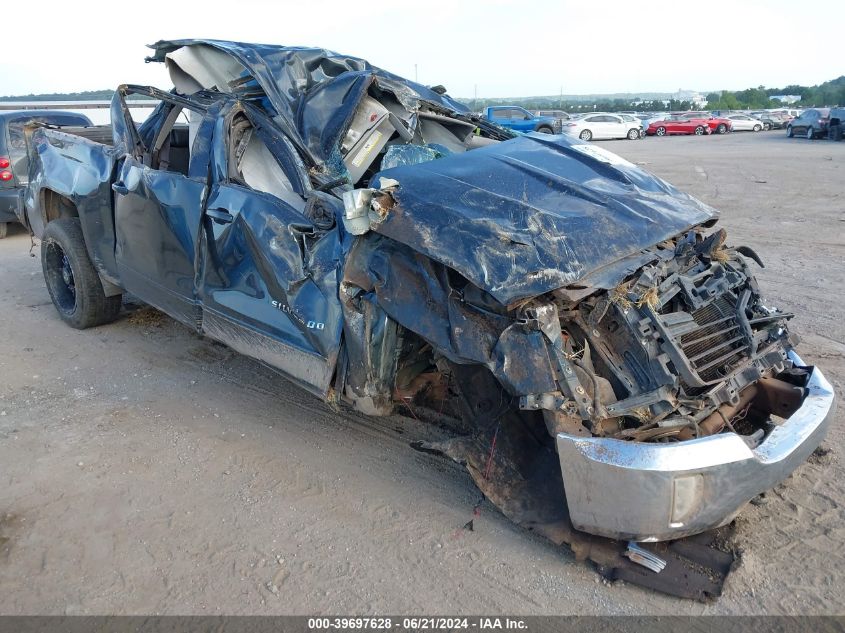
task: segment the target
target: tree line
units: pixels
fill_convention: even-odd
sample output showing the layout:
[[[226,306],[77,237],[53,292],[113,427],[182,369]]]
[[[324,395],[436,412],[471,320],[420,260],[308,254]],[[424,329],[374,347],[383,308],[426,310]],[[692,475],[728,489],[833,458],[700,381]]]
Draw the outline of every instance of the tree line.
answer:
[[[699,109],[714,110],[747,110],[780,108],[788,105],[771,97],[775,95],[796,95],[800,97],[800,101],[788,107],[817,107],[841,105],[845,104],[845,75],[836,79],[813,86],[790,85],[782,88],[768,88],[761,86],[740,91],[729,91],[711,92],[706,95],[707,105],[701,108],[689,100],[669,99],[667,103],[659,99],[645,101],[633,98],[620,98],[590,101],[561,99],[553,96],[512,99],[489,99],[463,100],[477,112],[489,106],[504,105],[519,105],[530,110],[549,110],[558,109],[573,113],[595,111],[613,112],[625,110],[648,111],[679,111]]]
[[[75,92],[34,94],[10,96],[0,96],[0,102],[20,101],[33,102],[64,101],[111,101],[115,91],[112,89],[105,89],[103,90],[98,90]],[[141,99],[148,98],[143,95],[132,95],[132,99]]]
[[[782,88],[767,88],[760,86],[740,91],[711,92],[706,95],[707,103],[705,110],[724,110],[767,109],[782,107],[786,105],[770,97],[774,95],[798,95],[801,100],[792,106],[803,107],[845,105],[845,75],[836,79],[813,86],[790,85]],[[463,99],[462,101],[474,110],[479,111],[489,106],[517,104],[530,110],[545,110],[560,109],[573,113],[595,111],[611,112],[625,110],[650,111],[678,111],[698,109],[695,103],[688,100],[670,99],[666,105],[663,100],[643,100],[631,98],[620,98],[588,101],[584,100],[566,100],[551,96],[540,97],[493,99]],[[0,102],[15,101],[66,101],[111,100],[114,90],[81,91],[83,92],[35,94],[0,97]],[[145,98],[141,95],[134,95],[132,99]]]

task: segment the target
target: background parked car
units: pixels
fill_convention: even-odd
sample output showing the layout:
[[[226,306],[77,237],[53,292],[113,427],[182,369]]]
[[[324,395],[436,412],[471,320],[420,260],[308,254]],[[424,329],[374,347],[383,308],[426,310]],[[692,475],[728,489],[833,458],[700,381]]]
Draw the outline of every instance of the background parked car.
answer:
[[[712,133],[724,134],[732,130],[731,123],[727,118],[721,116],[717,116],[712,113],[705,111],[692,111],[688,112],[677,112],[672,114],[680,119],[695,120],[705,120]]]
[[[639,138],[643,138],[645,136],[645,132],[642,120],[638,118],[635,114],[623,113],[617,113],[622,119],[630,124],[638,126],[639,132]]]
[[[791,118],[784,113],[770,112],[763,112],[757,117],[763,122],[764,130],[781,129],[785,128],[788,122]]]
[[[827,133],[830,112],[830,108],[813,108],[804,111],[801,115],[789,122],[787,126],[787,136],[791,138],[796,135],[800,136],[804,136],[809,139],[817,138]]]
[[[762,123],[762,130],[767,131],[772,129],[771,119],[767,110],[755,110],[743,113],[758,120]]]
[[[540,117],[519,106],[494,106],[486,108],[484,115],[486,119],[506,128],[521,132],[535,131],[549,134],[560,133],[560,120],[553,117]]]
[[[682,115],[671,115],[651,122],[646,132],[647,135],[663,136],[672,135],[686,135],[690,134],[701,135],[707,135],[711,134],[711,130],[706,119],[700,119],[688,118]]]
[[[570,115],[566,112],[562,110],[540,110],[535,112],[536,116],[544,118],[552,118],[557,119],[563,121],[570,119]]]
[[[763,130],[764,128],[763,122],[759,119],[746,114],[731,114],[726,117],[731,123],[733,131],[751,131],[758,132]]]
[[[625,120],[622,115],[607,113],[590,113],[578,119],[564,122],[562,126],[563,133],[576,136],[585,141],[601,139],[620,139],[627,138],[631,140],[639,139],[641,127],[639,120],[634,117],[629,117],[633,120]]]
[[[21,208],[23,192],[28,182],[29,162],[27,156],[23,127],[28,121],[36,121],[48,124],[70,126],[92,126],[91,121],[86,116],[58,110],[12,110],[0,112],[0,238],[6,237],[9,222],[18,222],[17,212]]]
[[[639,116],[641,120],[644,131],[646,131],[652,122],[661,120],[665,119],[668,115],[664,112],[652,112],[650,113],[645,113]]]

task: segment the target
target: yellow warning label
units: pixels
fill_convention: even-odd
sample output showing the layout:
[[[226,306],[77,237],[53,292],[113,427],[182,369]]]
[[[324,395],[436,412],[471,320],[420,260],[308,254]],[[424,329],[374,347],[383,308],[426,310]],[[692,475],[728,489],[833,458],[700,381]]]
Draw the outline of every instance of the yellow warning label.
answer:
[[[356,167],[360,167],[370,154],[379,142],[383,135],[380,131],[374,131],[365,143],[351,163]]]

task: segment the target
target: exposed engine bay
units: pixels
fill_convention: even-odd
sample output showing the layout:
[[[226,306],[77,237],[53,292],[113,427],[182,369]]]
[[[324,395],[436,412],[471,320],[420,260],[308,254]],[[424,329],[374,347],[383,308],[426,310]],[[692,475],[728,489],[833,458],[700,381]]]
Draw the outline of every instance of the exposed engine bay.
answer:
[[[573,373],[578,381],[563,380],[563,400],[548,408],[549,394],[523,397],[521,408],[542,407],[550,432],[597,435],[640,441],[671,441],[711,435],[726,429],[743,434],[751,445],[760,441],[771,423],[769,415],[788,417],[801,403],[800,391],[793,389],[806,383],[806,372],[792,369],[786,354],[793,344],[785,324],[792,315],[764,306],[748,262],[760,258],[748,248],[726,249],[724,229],[705,237],[698,230],[657,247],[658,260],[612,290],[574,302],[567,292],[558,293],[558,314],[562,330],[560,364],[567,379]]]
[[[694,230],[679,238],[662,243],[653,250],[654,260],[608,292],[585,288],[564,288],[514,308],[520,321],[533,324],[548,336],[548,353],[559,390],[520,396],[519,409],[542,412],[549,435],[561,433],[646,442],[682,441],[728,431],[743,435],[750,446],[756,446],[779,419],[790,415],[800,406],[808,372],[793,366],[786,353],[797,342],[785,326],[792,315],[764,306],[749,267],[760,258],[748,247],[726,248],[724,229],[705,236],[704,230]],[[436,353],[425,362],[420,349],[414,349],[415,359],[403,365],[396,378],[396,399],[405,404],[427,400],[430,408],[443,408],[445,383],[438,378]]]

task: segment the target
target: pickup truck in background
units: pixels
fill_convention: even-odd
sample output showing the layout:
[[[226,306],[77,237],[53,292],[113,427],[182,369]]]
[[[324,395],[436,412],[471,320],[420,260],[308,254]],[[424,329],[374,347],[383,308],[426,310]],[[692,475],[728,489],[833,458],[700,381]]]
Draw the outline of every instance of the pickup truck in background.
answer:
[[[0,111],[0,240],[7,235],[8,223],[18,221],[18,214],[22,209],[24,192],[28,182],[29,161],[27,157],[23,127],[26,123],[33,121],[56,126],[92,126],[91,121],[84,115],[57,110],[39,109],[33,110],[18,110]]]
[[[158,308],[195,331],[262,362],[329,403],[343,402],[371,416],[428,411],[448,438],[418,447],[464,464],[485,496],[516,523],[582,553],[609,575],[687,597],[717,592],[703,558],[641,568],[642,542],[678,539],[724,525],[751,499],[786,479],[820,444],[833,418],[835,394],[820,370],[801,361],[787,323],[794,315],[766,306],[752,272],[762,259],[747,246],[729,246],[715,210],[599,146],[568,136],[519,135],[484,120],[447,96],[352,58],[327,51],[207,40],[158,41],[150,60],[166,64],[175,90],[123,85],[114,93],[110,126],[64,129],[28,125],[26,135],[32,166],[21,219],[40,240],[45,283],[60,317],[77,329],[117,319],[124,292]],[[143,125],[133,123],[125,100],[132,93],[159,101]]]
[[[538,116],[527,110],[518,106],[493,106],[485,108],[484,118],[503,127],[520,132],[529,132],[533,131],[550,134],[559,134],[561,130],[561,118],[553,116]]]

